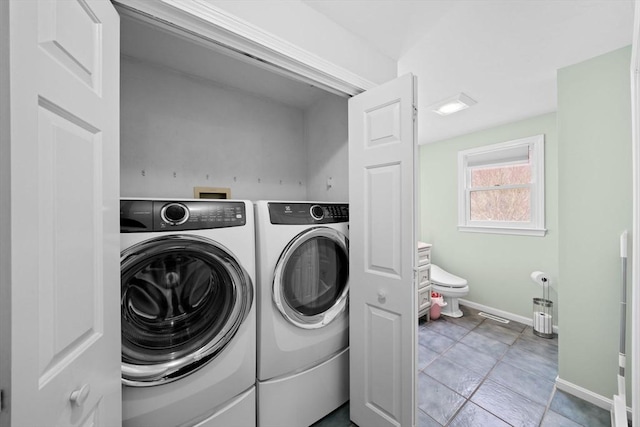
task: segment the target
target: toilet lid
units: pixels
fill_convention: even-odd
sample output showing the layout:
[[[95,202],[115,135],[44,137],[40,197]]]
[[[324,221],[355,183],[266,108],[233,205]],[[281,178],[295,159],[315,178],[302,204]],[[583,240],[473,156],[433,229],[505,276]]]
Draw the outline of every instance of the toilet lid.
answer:
[[[443,286],[454,287],[463,287],[467,285],[467,281],[444,270],[435,264],[431,264],[431,273],[430,277],[431,281],[435,283]]]

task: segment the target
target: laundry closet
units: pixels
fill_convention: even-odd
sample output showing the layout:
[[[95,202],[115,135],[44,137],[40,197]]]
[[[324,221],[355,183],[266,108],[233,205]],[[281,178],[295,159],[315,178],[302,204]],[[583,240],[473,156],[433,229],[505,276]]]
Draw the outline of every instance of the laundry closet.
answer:
[[[135,15],[121,14],[120,137],[123,366],[122,414],[124,426],[149,425],[258,425],[262,427],[281,425],[310,425],[347,401],[349,377],[347,296],[348,292],[348,205],[336,203],[281,203],[286,218],[275,230],[277,236],[290,233],[278,247],[259,231],[278,220],[270,216],[277,203],[270,204],[265,215],[258,200],[348,202],[348,101],[343,97],[267,69],[264,62],[228,51],[200,35],[139,20]],[[283,326],[281,313],[273,307],[272,286],[283,289],[285,311],[296,312],[296,322]],[[322,380],[329,391],[293,400],[300,390],[315,386]],[[214,197],[239,200],[177,201],[200,196],[201,189]],[[257,273],[256,267],[273,258],[286,260]],[[300,410],[282,418],[293,401]],[[279,256],[289,247],[297,248],[293,255]],[[289,345],[304,347],[291,356]],[[311,320],[321,325],[307,332]],[[285,335],[287,344],[281,349],[278,342]],[[226,304],[224,295],[237,296]],[[152,216],[152,227],[143,227]],[[287,271],[280,280],[278,270]],[[181,338],[179,331],[190,330]],[[133,260],[131,271],[126,260]]]
[[[264,64],[236,53],[235,57],[221,52],[225,49],[196,36],[142,21],[121,13],[120,185],[122,197],[192,198],[196,187],[225,188],[230,190],[230,199],[246,199],[348,201],[347,98],[266,69]]]

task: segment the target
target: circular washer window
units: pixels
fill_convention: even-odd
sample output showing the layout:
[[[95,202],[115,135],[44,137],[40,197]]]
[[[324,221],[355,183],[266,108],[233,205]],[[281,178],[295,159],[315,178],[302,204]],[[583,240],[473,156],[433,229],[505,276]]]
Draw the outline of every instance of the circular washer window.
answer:
[[[175,235],[144,241],[122,252],[121,261],[122,375],[124,384],[136,386],[149,386],[169,382],[183,377],[202,367],[211,360],[231,341],[250,310],[253,297],[253,287],[250,277],[230,252],[217,242],[198,236]]]
[[[296,326],[307,329],[321,328],[332,321],[347,308],[348,286],[348,240],[343,234],[334,229],[326,227],[317,227],[308,230],[295,237],[284,250],[275,268],[273,296],[275,304],[284,317]]]

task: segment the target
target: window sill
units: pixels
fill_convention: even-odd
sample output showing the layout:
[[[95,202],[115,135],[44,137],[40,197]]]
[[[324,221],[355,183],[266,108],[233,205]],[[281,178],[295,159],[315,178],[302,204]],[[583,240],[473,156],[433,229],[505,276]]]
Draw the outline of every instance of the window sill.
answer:
[[[508,227],[492,227],[470,226],[459,225],[457,231],[479,233],[498,234],[515,235],[530,236],[545,237],[547,230],[545,229],[518,228]]]

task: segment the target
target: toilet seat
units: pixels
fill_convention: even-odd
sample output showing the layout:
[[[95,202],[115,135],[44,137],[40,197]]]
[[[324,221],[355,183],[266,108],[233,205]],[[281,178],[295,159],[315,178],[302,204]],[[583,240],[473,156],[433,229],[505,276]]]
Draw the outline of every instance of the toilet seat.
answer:
[[[431,264],[431,276],[430,278],[433,285],[448,289],[450,293],[455,291],[457,288],[466,288],[466,292],[468,292],[468,285],[466,280],[450,273],[444,270],[435,264]],[[461,289],[458,291],[460,292],[463,290]]]
[[[457,298],[466,296],[469,292],[469,287],[468,285],[461,287],[455,287],[443,286],[436,283],[432,283],[432,291],[442,294],[446,297],[452,297]]]

